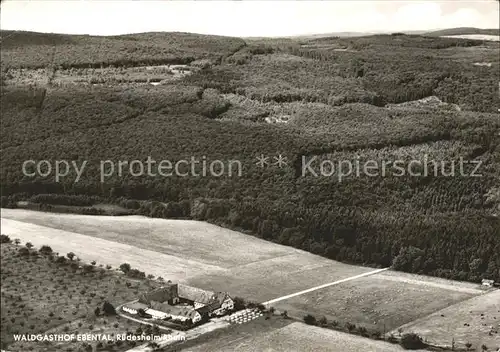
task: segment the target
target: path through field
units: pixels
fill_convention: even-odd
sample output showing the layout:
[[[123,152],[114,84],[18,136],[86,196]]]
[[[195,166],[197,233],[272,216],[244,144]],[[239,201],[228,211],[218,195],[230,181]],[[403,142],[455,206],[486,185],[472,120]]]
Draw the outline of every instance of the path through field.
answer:
[[[376,274],[380,272],[387,270],[391,268],[382,268],[384,269],[379,269],[364,273],[339,280],[329,283],[321,285],[304,290],[291,294],[276,298],[263,303],[265,305],[269,305],[275,303],[294,297],[308,293],[328,287],[340,284],[348,281],[355,280],[367,276]]]

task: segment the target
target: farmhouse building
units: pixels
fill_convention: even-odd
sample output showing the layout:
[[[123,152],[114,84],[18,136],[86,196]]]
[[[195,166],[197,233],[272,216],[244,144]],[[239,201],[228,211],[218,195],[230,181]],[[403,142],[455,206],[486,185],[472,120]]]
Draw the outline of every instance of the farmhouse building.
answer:
[[[160,319],[167,317],[177,320],[185,321],[190,320],[195,323],[211,316],[220,316],[225,314],[234,308],[234,302],[227,292],[214,292],[180,284],[169,284],[143,294],[139,298],[139,304],[146,305],[149,309],[145,311],[155,317],[161,317]],[[157,313],[162,312],[163,314]]]
[[[138,302],[134,302],[134,303],[127,304],[122,307],[123,310],[128,313],[133,314],[138,314],[139,310],[142,309],[145,311],[148,309],[148,306],[142,303]]]
[[[151,305],[151,309],[161,312],[165,317],[160,319],[163,319],[170,316],[173,320],[187,321],[190,320],[194,323],[196,323],[202,320],[202,316],[197,310],[190,306],[184,305],[186,306],[180,305],[173,306],[165,304],[158,302],[152,301]]]
[[[169,314],[158,310],[153,308],[147,308],[145,311],[145,313],[150,314],[152,318],[157,319],[164,319],[169,317]]]

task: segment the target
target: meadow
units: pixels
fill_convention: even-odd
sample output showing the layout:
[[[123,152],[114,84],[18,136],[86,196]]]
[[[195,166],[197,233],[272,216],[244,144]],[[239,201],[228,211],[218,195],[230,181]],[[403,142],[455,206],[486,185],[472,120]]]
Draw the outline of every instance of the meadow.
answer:
[[[197,287],[218,291],[225,291],[251,301],[263,302],[321,285],[372,271],[372,268],[349,265],[326,259],[316,255],[202,222],[187,220],[152,219],[140,216],[123,216],[119,217],[48,213],[17,209],[2,209],[2,231],[12,238],[19,238],[23,241],[30,240],[36,246],[47,244],[60,253],[75,251],[85,259],[109,264],[116,267],[125,262],[149,274],[168,280],[184,282]],[[485,325],[495,325],[498,291],[489,293],[476,284],[393,271],[389,270],[293,297],[271,304],[280,312],[287,311],[289,316],[300,320],[310,314],[318,320],[324,317],[328,327],[344,331],[348,325],[354,326],[354,332],[364,336],[396,336],[408,332],[419,332],[432,343],[449,345],[449,331],[456,331],[454,337],[457,344],[465,344],[466,338],[476,345],[480,342],[491,346],[499,337],[485,334]],[[472,327],[459,327],[466,322]],[[466,314],[469,307],[473,314]],[[336,334],[341,332],[324,332]],[[442,326],[435,329],[431,326]]]
[[[353,324],[366,328],[371,332],[378,331],[383,334],[393,330],[407,323],[435,312],[454,304],[485,293],[480,290],[478,285],[443,280],[436,282],[431,278],[420,276],[413,276],[399,272],[387,271],[326,288],[279,302],[274,305],[281,311],[287,310],[292,317],[303,317],[308,314],[312,314],[318,319],[324,316],[329,321],[336,321],[341,328],[347,324]]]
[[[11,237],[31,241],[36,245],[48,244],[59,252],[77,251],[88,260],[107,263],[116,267],[125,262],[149,274],[162,277],[166,280],[186,282],[194,286],[217,291],[228,291],[234,296],[262,302],[284,295],[372,270],[368,268],[343,264],[286,246],[276,244],[251,236],[198,221],[155,219],[138,216],[124,216],[120,217],[46,213],[19,209],[2,209],[2,231]]]
[[[393,345],[383,341],[377,341],[361,337],[296,322],[283,326],[263,327],[256,326],[257,322],[252,322],[228,332],[223,338],[210,340],[193,347],[189,347],[182,350],[192,352],[202,352],[215,351],[228,352],[237,350],[244,352],[257,352],[270,350],[280,352],[313,352],[317,351],[334,352],[356,352],[361,351],[384,352],[391,352],[404,351],[404,349],[398,345]],[[253,330],[250,325],[254,326]]]
[[[483,344],[491,350],[500,349],[500,290],[496,290],[486,294],[466,300],[435,312],[427,316],[404,325],[400,328],[407,331],[413,331],[426,339],[442,346],[446,346],[451,347],[453,343],[458,347],[462,348],[469,342],[472,346],[473,350],[480,350]],[[391,332],[396,335],[396,331]]]

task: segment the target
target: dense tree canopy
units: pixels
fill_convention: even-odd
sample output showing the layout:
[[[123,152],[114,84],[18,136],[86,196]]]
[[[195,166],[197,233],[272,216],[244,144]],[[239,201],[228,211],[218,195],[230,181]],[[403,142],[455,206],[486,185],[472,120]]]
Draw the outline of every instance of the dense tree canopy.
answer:
[[[498,44],[464,40],[400,35],[342,39],[332,38],[302,42],[287,40],[245,43],[241,39],[215,37],[213,43],[204,47],[205,42],[189,36],[181,40],[174,36],[166,41],[159,33],[147,48],[141,38],[123,37],[101,39],[111,58],[121,49],[124,41],[135,42],[128,63],[114,62],[115,66],[150,64],[167,51],[181,58],[191,55],[193,60],[209,58],[214,65],[157,86],[104,79],[105,84],[64,84],[61,78],[71,70],[71,75],[95,75],[95,70],[78,59],[98,48],[92,38],[48,37],[48,44],[59,52],[68,45],[67,56],[51,61],[27,61],[34,49],[29,35],[21,36],[22,43],[9,42],[2,53],[4,84],[1,95],[2,144],[1,178],[2,206],[15,206],[21,199],[48,206],[61,205],[89,210],[94,203],[115,203],[136,213],[156,217],[199,219],[238,229],[268,239],[341,261],[380,266],[394,265],[397,269],[476,282],[486,276],[500,281],[500,200],[498,196],[500,167],[498,72]],[[481,177],[449,176],[432,173],[422,177],[402,176],[318,177],[302,173],[303,157],[316,160],[316,166],[323,161],[420,161],[428,157],[419,167],[432,167],[432,161],[458,162],[464,160],[480,163]],[[242,176],[134,176],[128,168],[121,176],[115,172],[102,180],[100,161],[145,160],[149,158],[174,162],[192,158],[242,162]],[[58,160],[74,161],[78,167],[87,162],[77,183],[74,167],[58,181],[52,177],[23,175],[23,161],[49,160],[53,168]],[[36,81],[41,72],[19,69],[53,66],[53,85]],[[266,155],[272,162],[281,153],[288,165],[258,167],[256,156]],[[31,86],[19,83],[18,77],[29,77],[35,82]],[[122,68],[103,68],[110,78]],[[407,102],[436,95],[429,102]],[[37,164],[32,162],[26,170],[35,174]],[[108,59],[95,56],[93,67]],[[467,164],[465,172],[472,173],[475,164]],[[476,66],[475,62],[489,62],[492,66]],[[16,61],[12,54],[25,55]]]

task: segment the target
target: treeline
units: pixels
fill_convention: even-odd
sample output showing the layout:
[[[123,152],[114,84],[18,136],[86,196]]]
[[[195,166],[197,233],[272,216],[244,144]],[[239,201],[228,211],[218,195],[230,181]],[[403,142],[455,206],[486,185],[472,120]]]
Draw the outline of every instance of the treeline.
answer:
[[[111,199],[105,200],[137,209],[136,214],[162,218],[187,218],[206,221],[250,233],[267,240],[305,250],[332,259],[344,262],[385,267],[392,266],[398,270],[459,280],[479,282],[486,277],[500,281],[500,222],[498,218],[488,216],[480,210],[451,213],[423,212],[384,211],[370,210],[352,206],[331,208],[328,204],[298,205],[282,200],[273,202],[250,200],[219,200],[198,198],[191,201],[169,202],[165,204],[158,202]]]

